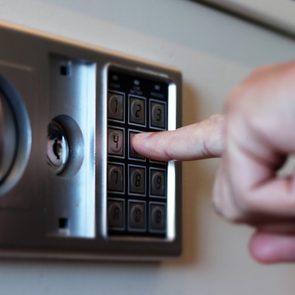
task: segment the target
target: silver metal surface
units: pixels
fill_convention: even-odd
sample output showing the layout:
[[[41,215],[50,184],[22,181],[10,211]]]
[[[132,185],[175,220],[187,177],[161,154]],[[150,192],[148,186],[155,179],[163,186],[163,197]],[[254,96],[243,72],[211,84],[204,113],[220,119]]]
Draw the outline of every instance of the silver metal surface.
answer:
[[[172,130],[180,126],[181,102],[181,76],[179,72],[168,68],[107,53],[101,50],[95,50],[42,36],[12,29],[0,24],[0,39],[12,41],[0,44],[0,73],[15,91],[10,91],[17,132],[8,133],[17,135],[16,149],[12,167],[4,169],[16,178],[8,177],[0,184],[0,211],[0,256],[19,257],[89,259],[127,259],[156,260],[180,255],[181,249],[181,168],[179,163],[170,162],[168,166],[167,231],[166,238],[131,237],[117,238],[109,237],[107,230],[107,91],[109,66],[114,66],[130,70],[134,73],[147,75],[151,78],[164,80],[169,83],[168,112],[168,129]],[[3,114],[3,100],[1,96],[2,111],[0,115],[1,125],[13,130],[13,125],[6,117],[9,112],[5,106],[5,117]],[[48,128],[53,121],[60,127],[61,134],[56,137],[48,135]],[[2,141],[1,152],[2,162],[13,154],[4,150]],[[5,132],[1,129],[1,141],[5,136]],[[48,162],[55,167],[53,171]]]
[[[176,215],[177,197],[176,199],[177,187],[175,186],[179,185],[175,182],[180,179],[178,179],[176,173],[176,166],[174,161],[170,161],[168,164],[167,189],[167,213],[168,211],[167,218],[167,239],[172,242],[177,236],[176,224],[179,219]],[[177,124],[177,87],[175,83],[171,83],[168,90],[169,92],[168,117],[169,116],[168,126],[168,130],[174,130],[178,127]]]

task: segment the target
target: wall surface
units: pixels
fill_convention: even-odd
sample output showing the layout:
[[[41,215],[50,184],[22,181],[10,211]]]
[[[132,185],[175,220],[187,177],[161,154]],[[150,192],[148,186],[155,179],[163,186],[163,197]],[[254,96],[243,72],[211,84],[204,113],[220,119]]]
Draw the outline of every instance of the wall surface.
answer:
[[[226,95],[235,84],[246,76],[251,70],[260,65],[294,59],[295,41],[188,0],[38,0],[0,0],[0,19],[88,43],[177,68],[183,73],[184,86],[183,93],[183,123],[187,124],[199,120],[215,112],[221,112]],[[0,294],[127,294],[181,294],[220,295],[237,294],[241,295],[256,294],[279,295],[293,294],[295,289],[295,265],[262,266],[252,261],[247,252],[248,239],[252,230],[243,226],[234,226],[223,221],[212,212],[210,195],[218,160],[184,163],[183,184],[184,216],[184,256],[175,262],[157,263],[105,263],[25,261],[5,260],[0,261]]]

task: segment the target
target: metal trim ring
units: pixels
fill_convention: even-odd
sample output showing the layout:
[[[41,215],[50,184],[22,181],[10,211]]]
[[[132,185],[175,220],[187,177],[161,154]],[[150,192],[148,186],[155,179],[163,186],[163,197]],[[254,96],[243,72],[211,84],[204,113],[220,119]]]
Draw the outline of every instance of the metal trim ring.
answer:
[[[22,176],[26,167],[30,155],[32,140],[32,133],[29,118],[24,104],[20,95],[14,87],[0,74],[0,96],[1,100],[0,109],[0,196],[12,189]]]

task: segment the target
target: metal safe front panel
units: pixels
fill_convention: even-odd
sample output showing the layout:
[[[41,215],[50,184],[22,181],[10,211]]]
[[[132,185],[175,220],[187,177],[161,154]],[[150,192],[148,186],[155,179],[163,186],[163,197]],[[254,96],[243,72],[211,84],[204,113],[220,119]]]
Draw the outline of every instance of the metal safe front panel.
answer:
[[[15,29],[3,24],[0,27],[0,242],[0,256],[87,259],[160,259],[179,255],[181,251],[181,190],[180,186],[181,168],[179,163],[154,161],[141,156],[132,148],[131,139],[138,132],[172,130],[180,126],[181,102],[181,74],[175,70],[98,50]]]

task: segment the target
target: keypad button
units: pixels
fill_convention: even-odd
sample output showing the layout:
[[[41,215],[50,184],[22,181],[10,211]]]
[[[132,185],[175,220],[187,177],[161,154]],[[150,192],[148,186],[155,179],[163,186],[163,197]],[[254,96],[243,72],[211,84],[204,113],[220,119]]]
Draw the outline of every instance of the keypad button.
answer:
[[[139,133],[140,132],[130,131],[129,132],[129,157],[132,158],[141,160],[145,160],[145,157],[144,157],[136,152],[132,145],[132,138],[134,135]]]
[[[133,194],[145,194],[145,169],[144,167],[130,166],[129,169],[129,192]]]
[[[165,123],[166,119],[165,108],[165,104],[163,103],[151,101],[150,105],[151,113],[151,127],[160,128],[160,129],[164,129],[166,128]]]
[[[124,200],[113,199],[109,199],[108,204],[108,229],[124,230],[125,226],[125,211]]]
[[[124,94],[122,94],[108,93],[108,118],[111,119],[122,121],[124,121]]]
[[[151,195],[155,196],[159,196],[163,197],[165,196],[166,178],[166,172],[165,170],[151,169],[150,170],[150,191]]]
[[[165,204],[155,203],[150,203],[149,214],[150,214],[149,221],[149,230],[152,232],[159,232],[164,233],[166,228],[166,206]]]
[[[129,230],[134,231],[145,231],[146,229],[146,204],[145,202],[135,201],[129,201],[128,216],[128,218]]]
[[[119,164],[108,164],[108,181],[107,179],[108,187],[108,191],[115,192],[123,193],[124,191],[124,166]]]
[[[129,100],[130,113],[129,111],[130,117],[129,119],[130,123],[145,125],[146,118],[145,117],[146,108],[145,105],[146,104],[145,99],[142,98],[132,97],[133,96],[129,97],[130,101]]]
[[[109,128],[108,131],[108,153],[111,155],[119,156],[123,157],[124,155],[124,131],[121,129],[117,129]]]

